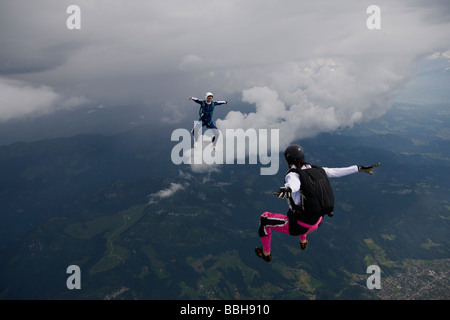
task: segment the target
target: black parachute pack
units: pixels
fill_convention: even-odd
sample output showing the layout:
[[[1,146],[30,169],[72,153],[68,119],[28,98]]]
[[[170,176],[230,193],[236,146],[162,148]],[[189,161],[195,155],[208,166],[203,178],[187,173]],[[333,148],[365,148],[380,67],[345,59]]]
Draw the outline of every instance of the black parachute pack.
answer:
[[[291,169],[286,173],[294,172],[299,175],[301,184],[301,201],[300,205],[296,205],[291,196],[289,199],[292,209],[288,214],[289,219],[290,233],[292,235],[304,234],[304,228],[297,224],[297,220],[298,220],[311,225],[315,224],[321,216],[325,215],[332,216],[334,208],[334,196],[332,188],[324,169],[319,166],[313,166],[310,168],[305,169],[295,168]]]

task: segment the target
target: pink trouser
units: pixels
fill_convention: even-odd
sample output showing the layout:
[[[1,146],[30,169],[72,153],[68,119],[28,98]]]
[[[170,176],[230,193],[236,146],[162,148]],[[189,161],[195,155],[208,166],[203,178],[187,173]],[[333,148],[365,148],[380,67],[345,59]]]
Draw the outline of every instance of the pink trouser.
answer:
[[[287,215],[280,214],[276,213],[264,212],[260,218],[260,234],[263,247],[263,250],[267,252],[271,252],[271,234],[272,230],[274,230],[282,233],[289,234],[289,223]],[[299,235],[300,241],[306,241],[306,234],[310,233],[314,231],[318,228],[321,221],[323,220],[321,216],[317,223],[313,225],[309,225],[299,221],[297,221],[298,224],[306,228],[304,234]],[[261,219],[264,219],[264,223],[262,223]]]

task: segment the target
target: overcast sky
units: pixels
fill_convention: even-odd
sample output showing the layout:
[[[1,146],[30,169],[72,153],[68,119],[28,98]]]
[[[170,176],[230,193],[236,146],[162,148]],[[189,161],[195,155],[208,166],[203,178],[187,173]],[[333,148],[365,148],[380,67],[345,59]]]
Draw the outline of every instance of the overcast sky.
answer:
[[[450,1],[422,1],[306,0],[188,0],[0,0],[0,123],[31,115],[48,113],[63,108],[74,108],[88,104],[105,107],[118,105],[143,104],[155,109],[155,115],[166,121],[176,122],[197,116],[197,109],[187,100],[190,95],[202,98],[206,91],[213,91],[217,100],[229,100],[230,113],[217,121],[218,128],[285,128],[279,133],[284,145],[296,139],[370,120],[383,114],[397,97],[407,100],[425,102],[420,97],[432,86],[435,102],[448,101],[449,80],[450,66]],[[81,30],[69,30],[65,24],[70,15],[65,11],[73,3],[81,8]],[[373,3],[381,8],[381,29],[369,30],[365,22],[371,15],[365,11]],[[237,108],[242,101],[255,106],[255,111],[248,115]]]

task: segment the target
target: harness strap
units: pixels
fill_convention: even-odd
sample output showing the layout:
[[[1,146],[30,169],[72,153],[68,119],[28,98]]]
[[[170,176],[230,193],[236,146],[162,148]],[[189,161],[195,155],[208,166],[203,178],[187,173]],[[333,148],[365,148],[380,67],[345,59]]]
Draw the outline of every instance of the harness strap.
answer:
[[[202,117],[204,115],[212,116],[214,109],[214,103],[212,100],[211,104],[211,108],[210,111],[207,111],[205,110],[206,102],[207,101],[203,100],[199,112],[199,116]]]

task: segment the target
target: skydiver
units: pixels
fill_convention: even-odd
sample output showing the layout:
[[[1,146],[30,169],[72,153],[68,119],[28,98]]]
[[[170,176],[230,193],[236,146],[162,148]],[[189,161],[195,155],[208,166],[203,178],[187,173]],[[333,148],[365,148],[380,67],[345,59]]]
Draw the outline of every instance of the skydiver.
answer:
[[[300,248],[306,250],[308,242],[306,235],[318,229],[323,221],[323,217],[311,216],[293,213],[292,203],[286,215],[276,213],[264,212],[260,217],[259,237],[260,235],[262,243],[262,248],[256,246],[255,251],[257,256],[267,262],[271,262],[272,258],[271,253],[271,236],[272,230],[287,234],[290,234],[289,227],[289,218],[295,214],[295,220],[290,220],[297,222],[298,226],[295,226],[300,234],[299,236]],[[278,198],[289,199],[295,203],[296,208],[300,207],[302,198],[300,177],[298,173],[290,172],[285,177],[285,184],[279,191],[274,193]],[[309,163],[305,161],[304,152],[303,148],[298,145],[292,145],[286,148],[284,155],[289,169],[301,168],[303,170],[312,167]],[[324,172],[328,178],[336,178],[341,177],[359,172],[364,172],[371,175],[373,174],[372,170],[380,165],[380,162],[371,166],[363,166],[353,165],[348,167],[334,168],[329,168],[323,167]]]
[[[213,131],[214,137],[212,138],[213,146],[214,150],[216,150],[216,146],[218,139],[217,139],[219,135],[219,131],[212,119],[213,114],[215,106],[229,103],[226,101],[213,101],[213,95],[210,91],[205,94],[205,100],[201,100],[192,96],[188,99],[200,104],[199,115],[199,119],[191,131],[194,138],[194,149],[197,145],[199,130],[202,126],[204,126]]]

